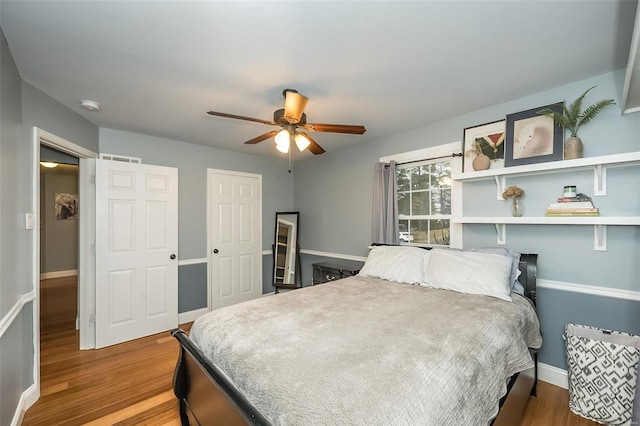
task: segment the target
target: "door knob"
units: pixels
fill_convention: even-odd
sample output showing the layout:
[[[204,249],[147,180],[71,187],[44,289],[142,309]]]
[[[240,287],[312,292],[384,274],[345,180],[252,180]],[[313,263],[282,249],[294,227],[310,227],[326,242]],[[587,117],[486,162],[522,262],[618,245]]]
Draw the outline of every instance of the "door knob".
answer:
[[[175,254],[171,254],[170,257],[171,261],[172,260],[176,259],[176,255]]]
[[[214,249],[213,252],[215,254],[216,254],[220,251],[218,249]]]

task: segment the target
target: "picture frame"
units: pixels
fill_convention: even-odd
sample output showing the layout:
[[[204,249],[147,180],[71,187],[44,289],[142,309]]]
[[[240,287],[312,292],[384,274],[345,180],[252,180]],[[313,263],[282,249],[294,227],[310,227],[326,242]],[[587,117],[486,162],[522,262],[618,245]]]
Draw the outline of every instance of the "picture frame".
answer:
[[[545,108],[562,113],[564,101],[543,106],[507,115],[506,120],[505,163],[506,167],[555,161],[563,160],[564,129],[556,124],[552,118],[538,113]]]
[[[55,217],[56,220],[78,220],[78,209],[79,205],[78,200],[78,194],[60,193],[55,193],[54,199]]]
[[[488,156],[490,160],[490,169],[504,168],[504,146],[506,119],[495,121],[475,126],[465,128],[463,132],[463,173],[476,171],[473,167],[473,161],[476,157],[474,143],[478,143],[483,154]]]

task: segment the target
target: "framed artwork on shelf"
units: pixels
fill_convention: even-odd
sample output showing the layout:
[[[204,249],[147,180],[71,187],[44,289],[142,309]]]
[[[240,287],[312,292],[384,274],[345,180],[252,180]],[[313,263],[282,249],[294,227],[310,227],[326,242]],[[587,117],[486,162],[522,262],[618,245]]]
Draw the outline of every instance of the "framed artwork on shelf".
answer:
[[[484,124],[465,128],[463,135],[463,172],[471,172],[477,170],[482,170],[488,168],[494,169],[504,167],[504,159],[505,119]],[[480,154],[488,157],[489,161],[489,167],[486,167],[486,158],[483,166],[476,161],[474,166],[474,162]]]
[[[506,117],[505,162],[506,167],[530,164],[563,160],[564,130],[556,124],[552,118],[538,113],[540,111],[547,108],[562,114],[563,102],[552,104],[508,115]]]

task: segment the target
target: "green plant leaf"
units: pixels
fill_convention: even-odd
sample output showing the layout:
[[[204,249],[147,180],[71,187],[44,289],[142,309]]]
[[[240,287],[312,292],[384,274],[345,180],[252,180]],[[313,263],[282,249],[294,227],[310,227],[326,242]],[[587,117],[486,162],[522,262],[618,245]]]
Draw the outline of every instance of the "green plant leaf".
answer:
[[[582,104],[585,96],[597,86],[593,86],[586,91],[567,107],[563,105],[561,114],[548,108],[538,111],[538,113],[553,118],[555,123],[559,126],[570,131],[572,137],[576,137],[580,127],[590,121],[605,107],[611,105],[615,105],[615,101],[611,99],[607,100],[601,100],[590,106],[582,110]]]
[[[582,109],[582,104],[583,100],[589,91],[590,91],[596,87],[595,85],[587,90],[580,96],[569,106],[569,110],[568,119],[571,124],[572,137],[574,132],[577,133],[577,131],[580,126],[578,123],[579,119]]]
[[[599,100],[594,104],[586,108],[579,118],[578,123],[578,127],[588,123],[590,121],[605,107],[611,105],[615,105],[615,102],[612,98],[607,100]]]

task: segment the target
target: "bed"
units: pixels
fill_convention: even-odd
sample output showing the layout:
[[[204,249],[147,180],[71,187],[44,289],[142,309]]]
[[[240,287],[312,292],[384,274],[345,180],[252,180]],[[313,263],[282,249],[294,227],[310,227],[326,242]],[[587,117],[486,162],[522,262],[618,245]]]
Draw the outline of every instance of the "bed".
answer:
[[[201,317],[194,323],[189,337],[181,329],[171,332],[182,346],[174,375],[174,392],[179,401],[182,424],[271,424],[294,425],[346,424],[509,425],[517,424],[530,395],[535,393],[535,353],[542,343],[535,311],[536,254],[522,254],[514,265],[520,271],[521,295],[509,292],[509,300],[415,284],[419,278],[400,276],[397,281],[362,275],[259,299],[213,311]],[[407,267],[395,271],[407,275]]]

